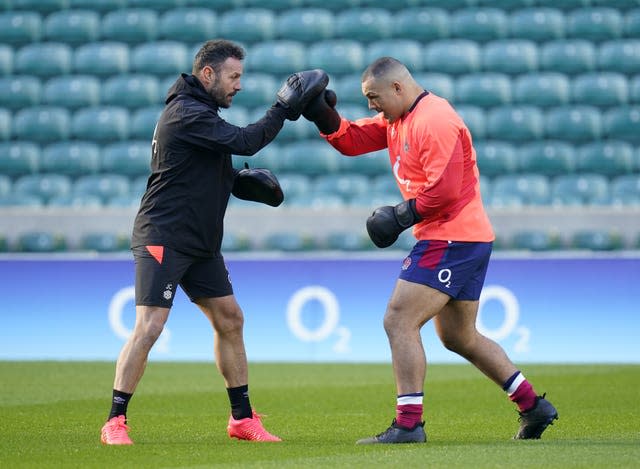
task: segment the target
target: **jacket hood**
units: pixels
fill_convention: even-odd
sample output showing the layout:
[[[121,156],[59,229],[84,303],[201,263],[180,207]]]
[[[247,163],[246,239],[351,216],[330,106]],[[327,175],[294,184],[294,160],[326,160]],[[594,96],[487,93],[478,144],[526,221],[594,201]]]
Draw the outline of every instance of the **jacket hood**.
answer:
[[[206,104],[216,110],[218,109],[218,106],[208,93],[206,91],[200,81],[193,75],[183,73],[169,89],[167,93],[167,97],[165,103],[167,104],[180,95],[187,95],[193,97],[193,98]]]

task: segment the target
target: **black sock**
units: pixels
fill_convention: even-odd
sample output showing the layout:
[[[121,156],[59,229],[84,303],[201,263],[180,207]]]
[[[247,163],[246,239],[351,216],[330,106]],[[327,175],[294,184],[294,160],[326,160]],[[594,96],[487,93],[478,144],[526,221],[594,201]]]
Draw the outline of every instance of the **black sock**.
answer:
[[[127,406],[132,396],[132,394],[125,393],[114,389],[113,392],[112,403],[112,407],[109,416],[108,420],[114,417],[120,415],[124,415],[126,419]]]
[[[252,417],[252,411],[249,399],[248,385],[231,388],[227,388],[227,390],[231,406],[231,412],[234,419],[237,420],[245,418]]]

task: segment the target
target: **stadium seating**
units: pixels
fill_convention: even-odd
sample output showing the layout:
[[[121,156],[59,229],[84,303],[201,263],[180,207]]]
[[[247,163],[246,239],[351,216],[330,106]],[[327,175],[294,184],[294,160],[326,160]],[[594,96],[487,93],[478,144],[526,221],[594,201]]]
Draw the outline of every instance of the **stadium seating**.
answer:
[[[85,140],[91,140],[101,143],[107,143],[119,140],[124,140],[128,137],[129,129],[129,114],[125,108],[113,106],[97,106],[99,107],[82,108],[74,113],[71,126],[73,136],[78,139]]]
[[[509,23],[507,14],[501,9],[485,7],[473,7],[475,8],[462,9],[455,11],[451,16],[451,36],[479,42],[485,42],[503,38],[507,36],[509,29]]]
[[[45,42],[41,43],[35,43],[26,45],[18,50],[15,54],[14,63],[14,73],[34,75],[43,78],[50,78],[51,76],[67,74],[71,71],[73,59],[73,55],[71,47],[62,43]]]
[[[572,80],[572,98],[574,102],[586,105],[601,107],[607,107],[623,105],[627,103],[628,99],[628,85],[626,77],[620,73],[602,72],[579,75]]]
[[[544,133],[545,122],[543,113],[539,108],[527,105],[515,105],[511,106],[502,106],[491,109],[488,114],[487,125],[487,136],[492,139],[509,141],[514,142],[523,142],[541,139]]]
[[[336,14],[335,37],[367,43],[391,37],[392,31],[392,15],[386,9],[359,7],[361,8],[348,9]]]
[[[102,151],[101,160],[101,168],[104,172],[124,175],[130,177],[145,175],[150,172],[151,147],[150,141],[129,141],[115,143],[105,146]]]
[[[56,141],[65,140],[70,137],[70,129],[71,119],[69,110],[65,108],[54,106],[36,106],[23,109],[17,112],[14,117],[14,134],[17,139],[26,140],[30,140],[42,144],[44,144]]]
[[[266,110],[266,106],[275,102],[275,96],[281,84],[277,82],[273,75],[257,72],[248,74],[242,78],[242,91],[235,95],[233,99],[234,105],[238,105],[250,108],[261,107],[262,114]]]
[[[524,39],[512,39],[508,40],[498,40],[487,43],[483,49],[482,56],[482,65],[485,70],[514,75],[532,72],[538,69],[538,49],[536,44],[532,41]]]
[[[16,180],[13,186],[14,193],[18,195],[33,195],[39,198],[45,202],[54,197],[68,195],[71,191],[71,181],[69,177],[61,174],[31,174],[20,177]]]
[[[382,174],[386,174],[390,173],[391,169],[388,152],[384,149],[379,151],[353,157],[343,157],[341,156],[339,161],[340,171],[353,174],[361,174],[370,177],[374,177]]]
[[[129,249],[129,243],[126,237],[109,232],[90,232],[85,234],[81,237],[80,244],[80,249],[83,250],[101,252],[113,252],[125,250]]]
[[[324,247],[330,250],[349,251],[361,251],[373,249],[375,247],[366,235],[351,231],[335,231],[328,234],[325,243]]]
[[[480,47],[476,42],[465,39],[444,39],[431,42],[426,48],[423,62],[426,70],[441,73],[456,75],[467,73],[471,73],[479,71],[481,67],[481,51]]]
[[[613,204],[624,205],[633,205],[640,206],[640,174],[626,174],[613,179],[610,185],[610,190],[611,200]]]
[[[549,107],[565,105],[569,103],[571,95],[570,81],[566,75],[554,72],[545,72],[535,73],[526,73],[516,78],[513,87],[513,99],[515,103],[522,104],[529,104],[541,107]]]
[[[566,32],[568,37],[581,38],[596,42],[605,40],[614,39],[621,37],[623,30],[623,17],[621,13],[615,9],[604,7],[591,7],[573,10],[567,14],[567,25]]]
[[[35,173],[39,170],[40,160],[40,150],[39,146],[32,142],[11,141],[13,142],[0,142],[0,174],[7,176],[14,177]]]
[[[626,13],[624,29],[625,36],[632,38],[636,38],[640,37],[640,8],[636,8],[631,10]]]
[[[13,60],[14,56],[13,49],[11,46],[0,44],[0,75],[8,75],[12,73],[13,69]]]
[[[467,127],[470,131],[474,139],[481,140],[487,136],[487,114],[481,107],[470,105],[460,105],[456,107],[456,111],[463,120]]]
[[[549,203],[551,194],[551,188],[548,180],[545,176],[534,174],[515,174],[511,175],[505,175],[497,176],[493,181],[492,201],[497,197],[501,197],[506,200],[511,197],[516,197],[526,205],[544,205]]]
[[[81,210],[85,209],[90,210],[103,209],[103,203],[100,197],[88,194],[70,194],[65,196],[59,196],[51,198],[48,203],[48,207],[67,208],[71,208]]]
[[[609,183],[605,176],[598,174],[585,174],[560,175],[553,181],[551,190],[552,194],[552,203],[560,205],[606,205],[609,201],[610,196],[609,191]]]
[[[121,174],[115,174],[101,173],[103,174],[88,175],[79,177],[74,183],[73,190],[74,195],[83,196],[94,196],[100,198],[104,204],[110,197],[121,196],[129,195],[130,184],[129,179],[125,176]]]
[[[594,251],[609,251],[621,249],[623,246],[622,240],[619,234],[605,229],[600,230],[581,230],[577,232],[572,236],[571,243],[572,247],[579,249],[584,249]]]
[[[74,54],[74,69],[76,73],[85,74],[91,74],[100,77],[105,77],[125,73],[129,70],[129,47],[125,44],[120,42],[104,41],[84,45],[77,48]]]
[[[391,56],[399,60],[406,65],[409,70],[421,70],[423,67],[423,62],[422,45],[417,41],[409,39],[386,39],[388,40],[375,41],[369,44],[365,51],[365,62],[368,64],[381,57],[386,56]]]
[[[153,74],[160,75],[179,74],[183,72],[190,72],[192,64],[185,45],[179,42],[173,41],[155,41],[137,46],[133,49],[130,62],[131,70],[145,74]]]
[[[309,43],[326,40],[332,38],[334,34],[335,24],[335,18],[333,13],[328,9],[323,6],[320,8],[298,8],[285,11],[279,14],[276,20],[276,26],[277,36],[284,39]]]
[[[315,179],[312,190],[315,194],[322,195],[337,195],[347,202],[352,198],[367,193],[369,189],[369,181],[366,175],[358,174],[341,173],[339,174],[334,174],[320,175]]]
[[[66,248],[66,241],[62,235],[52,233],[43,231],[34,231],[21,234],[18,238],[17,246],[19,251],[26,252],[51,252],[64,251]]]
[[[276,35],[276,14],[272,11],[262,8],[238,8],[224,13],[220,18],[218,22],[218,35],[235,41],[251,43],[274,39]]]
[[[69,0],[69,7],[73,9],[84,9],[96,11],[97,13],[102,14],[108,13],[108,12],[120,9],[125,8],[127,4],[127,0]]]
[[[587,7],[591,2],[591,0],[535,0],[535,4],[542,7],[550,7],[562,9],[565,13],[579,8]]]
[[[608,41],[601,44],[597,52],[597,64],[599,69],[628,75],[640,73],[640,40],[637,35],[636,39],[632,39],[612,41]]]
[[[512,144],[500,141],[481,141],[475,144],[476,153],[478,166],[481,174],[485,176],[491,177],[518,172],[518,157]]]
[[[238,252],[250,250],[252,246],[251,245],[249,238],[245,235],[238,234],[225,231],[224,234],[221,248],[223,252]]]
[[[66,75],[52,78],[45,83],[42,95],[43,104],[64,107],[73,110],[83,107],[94,106],[100,103],[101,84],[97,77],[90,75]]]
[[[545,132],[548,139],[564,140],[575,143],[582,143],[600,138],[602,134],[602,117],[600,112],[597,107],[582,105],[575,106],[563,106],[550,109],[547,113],[546,117]]]
[[[143,107],[136,110],[131,117],[130,124],[130,130],[129,137],[135,139],[139,139],[151,141],[156,124],[163,109],[163,105],[154,105],[156,106]]]
[[[101,30],[101,37],[106,40],[123,42],[129,44],[135,44],[156,39],[158,32],[158,14],[155,10],[140,8],[124,8],[107,13],[102,17]]]
[[[263,247],[269,250],[274,250],[288,252],[303,251],[307,251],[312,249],[314,245],[314,240],[308,236],[294,231],[289,231],[287,232],[278,232],[270,234],[265,238]]]
[[[245,60],[247,69],[254,70],[264,73],[287,75],[296,71],[303,70],[306,68],[306,51],[305,46],[301,42],[290,40],[277,40],[258,43],[251,47]]]
[[[574,39],[572,40],[559,40],[547,42],[541,46],[540,57],[540,68],[544,70],[568,74],[570,75],[589,72],[595,69],[597,60],[596,49],[593,43],[583,39]]]
[[[310,7],[322,8],[326,8],[330,10],[337,11],[341,9],[355,7],[360,5],[361,0],[304,0],[304,3]]]
[[[13,193],[6,196],[0,198],[0,207],[9,207],[32,208],[40,208],[44,207],[43,201],[38,197],[34,195],[22,195]]]
[[[449,37],[450,31],[450,15],[446,10],[439,8],[429,8],[417,7],[415,8],[407,8],[398,10],[393,19],[393,37],[398,38],[404,38],[419,41],[426,44],[434,40],[443,39]]]
[[[54,143],[45,147],[42,151],[40,168],[43,172],[67,175],[73,177],[97,173],[100,169],[100,147],[95,143],[87,141],[82,141],[72,140]]]
[[[308,191],[311,184],[311,180],[308,176],[298,173],[284,173],[277,176],[283,191],[285,198],[285,200],[294,199],[304,194]],[[273,170],[275,169],[270,166],[267,166]]]
[[[464,75],[457,80],[455,87],[455,96],[456,102],[484,107],[492,107],[509,104],[512,98],[511,83],[509,76],[501,73],[481,73],[477,74],[470,74]]]
[[[365,65],[365,55],[363,45],[356,41],[344,39],[336,39],[315,43],[310,45],[307,51],[307,61],[315,67],[324,69],[330,74],[362,73]]]
[[[109,78],[103,83],[101,101],[103,105],[126,107],[132,109],[159,104],[159,96],[160,96],[158,79],[155,76],[141,73],[139,74],[122,74]]]
[[[60,42],[75,46],[98,40],[100,36],[100,15],[94,11],[84,10],[60,10],[49,15],[46,19],[44,25],[44,38],[49,41],[56,42]]]
[[[515,249],[519,249],[533,251],[545,251],[557,249],[561,247],[561,240],[557,233],[554,233],[543,230],[523,230],[515,233],[512,240],[512,247]]]
[[[172,41],[181,41],[189,43],[193,43],[205,41],[215,37],[217,22],[217,16],[213,10],[206,8],[177,8],[168,11],[161,16],[159,24],[159,38]]]
[[[0,43],[13,47],[20,47],[40,40],[42,33],[42,20],[41,15],[34,11],[9,11],[0,13]]]
[[[563,141],[551,140],[537,142],[533,142],[520,147],[518,151],[518,162],[519,168],[522,172],[539,174],[552,177],[572,173],[574,172],[576,165],[576,150],[573,145]]]
[[[11,179],[8,175],[0,173],[0,198],[1,198],[5,197],[11,193],[12,184]],[[0,158],[0,164],[2,164],[2,160]]]
[[[553,40],[561,39],[564,37],[566,24],[563,12],[555,8],[541,7],[543,8],[526,8],[515,11],[509,18],[509,36],[513,38],[518,38],[532,40],[540,43]]]
[[[309,176],[317,176],[332,173],[337,173],[340,166],[340,160],[341,156],[325,142],[319,140],[303,140],[294,142],[283,146],[280,162],[280,170],[284,172],[292,172],[302,174]]]
[[[623,106],[608,110],[604,115],[603,124],[604,136],[611,139],[615,139],[624,140],[636,145],[640,143],[640,132],[637,131],[640,127],[640,106]]]
[[[633,148],[629,143],[617,141],[600,141],[590,143],[581,147],[578,153],[576,170],[580,172],[601,174],[609,177],[613,177],[625,174],[632,173],[634,169]]]
[[[0,109],[0,141],[7,140],[11,139],[12,129],[12,116],[9,110],[4,109]]]

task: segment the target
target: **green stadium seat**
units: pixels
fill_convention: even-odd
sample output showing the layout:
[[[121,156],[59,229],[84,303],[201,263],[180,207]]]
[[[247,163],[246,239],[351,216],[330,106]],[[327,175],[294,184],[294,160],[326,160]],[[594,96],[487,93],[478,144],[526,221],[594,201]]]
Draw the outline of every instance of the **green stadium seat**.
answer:
[[[263,243],[263,247],[267,250],[274,251],[294,252],[301,251],[308,251],[314,249],[315,243],[313,239],[303,234],[293,231],[287,231],[285,232],[278,232],[272,233],[266,236]]]
[[[13,141],[11,142],[0,142],[0,174],[12,177],[17,177],[38,172],[39,168],[41,152],[39,146],[32,142],[20,141]]]
[[[131,177],[150,174],[151,148],[151,141],[127,141],[112,144],[105,146],[102,150],[102,162],[101,167],[103,172],[125,175]]]
[[[475,140],[484,139],[487,135],[487,114],[483,109],[477,106],[469,105],[460,105],[456,107],[456,111],[463,120],[465,124],[470,131]]]
[[[129,246],[129,241],[125,236],[116,234],[111,232],[90,232],[82,235],[80,242],[80,249],[85,251],[108,252],[114,252],[128,250]]]
[[[481,174],[479,180],[481,197],[484,202],[487,206],[490,199],[492,188],[492,184],[490,178]]]
[[[70,195],[55,197],[51,198],[48,203],[48,207],[61,207],[79,209],[89,209],[94,210],[103,208],[103,204],[101,198],[93,195],[78,195],[70,194]]]
[[[68,8],[69,0],[12,0],[12,6],[14,10],[34,11],[44,15]]]
[[[414,8],[399,9],[393,18],[393,37],[410,39],[424,43],[449,37],[450,31],[450,15],[446,10],[439,8],[427,8],[418,7]]]
[[[604,229],[600,230],[580,230],[573,234],[571,241],[571,246],[575,249],[583,249],[593,251],[610,251],[622,249],[624,246],[621,238],[619,234],[609,230]]]
[[[408,252],[411,251],[417,242],[416,238],[414,237],[411,228],[401,233],[395,243],[393,243],[390,249],[400,250]],[[371,249],[377,249],[376,247]]]
[[[334,174],[320,175],[315,179],[312,190],[316,195],[338,195],[347,202],[354,197],[365,194],[369,191],[369,180],[366,175],[351,173],[341,173],[339,174]]]
[[[552,184],[552,203],[558,205],[608,205],[610,201],[609,185],[607,177],[601,174],[583,173],[584,174],[561,175],[555,178]]]
[[[334,82],[329,84],[328,88],[333,89],[336,93],[340,104],[346,103],[359,104],[361,105],[367,101],[362,94],[361,81],[361,73],[351,73],[337,78]]]
[[[527,8],[531,7],[536,4],[536,0],[475,0],[474,5],[482,7],[491,7],[500,9],[505,11],[509,11]]]
[[[76,73],[94,75],[100,77],[105,77],[125,73],[129,70],[129,48],[125,43],[105,41],[87,44],[77,48],[74,54],[74,69]]]
[[[102,17],[101,30],[101,35],[104,40],[123,42],[129,44],[135,44],[155,40],[158,33],[158,14],[155,10],[140,8],[124,8],[107,13]]]
[[[304,2],[307,6],[315,8],[325,8],[329,10],[338,11],[347,8],[356,7],[360,5],[360,0],[305,0]]]
[[[246,63],[246,69],[253,70],[265,73],[287,75],[300,70],[304,70],[306,66],[306,50],[304,44],[298,41],[286,40],[277,40],[258,43],[251,47],[247,54]]]
[[[340,165],[340,160],[341,156],[331,147],[326,142],[317,139],[313,140],[303,140],[295,142],[282,146],[282,153],[280,163],[280,170],[284,172],[293,172],[303,174],[309,176],[315,176],[338,172]]]
[[[570,81],[566,75],[554,72],[535,72],[522,75],[515,79],[513,87],[513,93],[514,101],[519,104],[528,104],[537,106],[542,108],[568,104],[571,94]]]
[[[594,44],[584,39],[567,39],[548,42],[541,46],[540,59],[540,68],[548,71],[567,74],[571,75],[593,71],[596,66],[596,50]]]
[[[0,173],[0,198],[8,196],[11,192],[12,184],[11,179],[8,175]],[[3,157],[0,155],[0,166],[2,163]],[[0,147],[1,148],[2,143]]]
[[[551,188],[547,177],[537,174],[514,174],[508,175],[497,176],[493,181],[492,199],[498,196],[514,196],[519,197],[525,205],[545,205],[549,203],[551,192]]]
[[[333,13],[329,9],[321,8],[301,8],[285,11],[279,14],[276,20],[276,26],[277,36],[284,39],[308,43],[326,40],[332,38],[334,34],[335,24],[335,18]]]
[[[371,182],[371,190],[372,194],[382,195],[384,194],[391,195],[395,197],[402,197],[396,181],[394,177],[389,174],[383,174],[385,175],[375,176]]]
[[[141,200],[140,196],[129,194],[119,195],[110,197],[105,201],[104,206],[111,208],[139,208]]]
[[[0,198],[0,207],[13,207],[30,208],[41,208],[44,206],[44,202],[38,197],[34,195],[23,195],[14,193]]]
[[[386,56],[394,57],[406,65],[409,70],[417,72],[423,68],[423,62],[422,45],[417,41],[409,39],[387,39],[380,41],[375,41],[369,44],[365,51],[365,61],[368,64],[381,57]]]
[[[276,13],[264,8],[238,8],[224,13],[220,18],[218,24],[218,34],[229,39],[242,42],[251,43],[274,39],[276,34]]]
[[[348,207],[367,208],[372,210],[378,207],[389,205],[394,206],[404,201],[398,190],[396,194],[390,193],[372,193],[362,194],[352,197],[348,202]]]
[[[51,76],[67,74],[71,71],[73,54],[71,49],[67,44],[49,42],[51,43],[36,43],[27,45],[18,50],[15,54],[15,60],[14,64],[15,72],[19,74],[34,75],[43,78],[50,78]]]
[[[431,42],[426,48],[423,63],[425,69],[433,72],[454,75],[469,73],[473,73],[479,71],[481,66],[481,54],[479,45],[476,42],[464,39],[444,39]]]
[[[52,144],[47,146],[42,150],[41,163],[40,167],[43,172],[60,174],[75,177],[97,173],[100,169],[100,148],[96,143],[85,141],[72,140]]]
[[[507,37],[509,30],[509,22],[507,14],[502,10],[497,8],[483,7],[475,7],[455,11],[451,16],[451,35],[454,37],[462,38],[479,42],[485,42],[500,39]]]
[[[311,64],[315,67],[324,69],[330,74],[345,74],[362,72],[365,65],[364,48],[359,42],[352,40],[340,39],[318,42],[310,45],[307,52],[307,63]]]
[[[8,109],[12,111],[16,111],[26,107],[35,106],[40,103],[40,96],[42,92],[42,86],[39,78],[29,75],[15,75],[6,77],[0,77],[0,108]]]
[[[36,11],[9,11],[0,14],[0,43],[8,46],[17,47],[23,46],[40,40],[42,33],[42,18]]]
[[[239,104],[235,104],[230,107],[231,108],[221,109],[219,114],[224,120],[232,124],[240,127],[244,127],[250,124],[251,120],[249,112],[247,108]],[[240,95],[243,92],[241,91],[236,97]],[[234,99],[235,102],[235,96]]]
[[[163,109],[162,105],[157,105],[155,106],[144,107],[135,111],[131,117],[130,137],[134,139],[139,139],[151,141],[155,127]]]
[[[148,175],[139,176],[134,178],[131,182],[130,187],[130,195],[141,199],[146,190],[147,185],[149,177]]]
[[[468,104],[483,107],[494,107],[511,103],[511,81],[508,75],[499,73],[487,72],[489,73],[481,73],[464,75],[457,79],[455,90],[456,103]]]
[[[554,40],[562,39],[565,34],[565,16],[562,11],[555,8],[541,7],[543,8],[526,8],[513,12],[509,20],[509,36],[513,38],[526,39],[538,42],[539,43]]]
[[[12,117],[11,112],[5,109],[0,109],[0,141],[4,140],[8,140],[11,138],[12,130]]]
[[[174,41],[179,41],[191,43],[207,41],[215,36],[217,21],[217,17],[214,11],[206,8],[178,8],[168,11],[161,16],[159,26],[159,37],[163,39]]]
[[[628,100],[628,83],[626,77],[620,73],[606,72],[596,72],[576,76],[573,80],[572,85],[572,98],[574,103],[600,107],[608,107],[626,104]]]
[[[112,11],[125,8],[127,5],[127,0],[69,0],[69,7],[73,9],[82,9],[95,11],[101,15]]]
[[[9,249],[9,244],[6,239],[7,238],[2,235],[0,235],[0,252],[7,252]]]
[[[484,70],[495,72],[515,75],[532,72],[538,69],[538,48],[535,42],[524,39],[493,40],[485,45],[482,54],[482,62]]]
[[[518,157],[515,149],[513,145],[509,143],[501,141],[480,141],[475,144],[477,162],[480,173],[485,176],[492,177],[514,173],[518,171]]]
[[[287,143],[308,138],[312,138],[318,135],[318,131],[314,124],[302,118],[295,121],[285,121],[285,124],[275,140],[280,143],[286,144]],[[264,113],[264,109],[258,108],[252,115],[252,120],[254,121],[258,120]]]
[[[20,177],[15,181],[13,186],[14,192],[19,195],[35,195],[45,202],[53,197],[60,196],[64,196],[70,194],[72,185],[71,180],[68,176],[57,174],[32,174]]]
[[[536,0],[536,5],[542,7],[548,7],[557,8],[562,10],[566,12],[580,8],[588,7],[591,3],[591,0]]]
[[[100,198],[104,203],[110,198],[117,196],[124,196],[130,194],[130,183],[128,178],[121,174],[110,174],[105,173],[82,176],[77,179],[73,186],[73,194],[77,196],[94,196]]]
[[[455,82],[453,77],[443,73],[429,72],[413,73],[413,75],[415,80],[427,90],[452,102],[455,97]]]
[[[272,75],[264,73],[252,73],[242,77],[242,90],[233,97],[233,104],[243,106],[247,108],[251,108],[260,107],[263,114],[266,109],[261,109],[275,101],[275,95],[281,85]]]
[[[336,194],[317,194],[308,192],[293,198],[285,199],[284,206],[288,208],[303,208],[309,210],[322,210],[335,209],[342,210],[347,207],[347,200]]]
[[[589,143],[579,149],[577,161],[577,171],[581,172],[602,174],[609,177],[617,176],[634,172],[634,161],[633,146],[626,142],[612,141],[608,140]]]
[[[62,107],[50,106],[36,106],[34,107],[26,108],[16,113],[14,117],[14,134],[18,139],[25,140],[30,140],[42,144],[48,143],[61,140],[66,140],[70,135],[70,114],[68,110]]]
[[[512,247],[515,249],[533,251],[546,251],[558,249],[561,247],[561,240],[557,233],[553,233],[548,231],[537,229],[533,229],[531,230],[522,230],[515,233],[512,240]]]
[[[359,119],[373,116],[376,114],[375,111],[369,110],[366,105],[346,104],[341,104],[339,101],[336,108],[339,113],[341,117],[354,121]]]
[[[100,102],[100,90],[101,84],[97,77],[90,75],[77,75],[73,76],[61,76],[52,78],[45,83],[43,94],[43,103],[47,105],[64,107],[73,110],[83,107],[98,105]]]
[[[76,46],[98,40],[100,36],[100,17],[97,12],[88,10],[61,10],[50,14],[46,19],[44,25],[44,36],[48,41],[65,43],[72,46]]]
[[[543,136],[545,124],[544,115],[540,109],[536,107],[527,105],[514,105],[512,106],[503,106],[492,109],[488,112],[487,127],[487,137],[497,140],[504,140],[512,142],[525,142],[539,139]]]
[[[137,8],[150,9],[161,12],[168,10],[173,9],[182,5],[182,0],[127,0],[127,6],[131,8]]]
[[[551,140],[535,142],[527,144],[519,148],[519,167],[522,172],[540,174],[551,177],[573,173],[576,165],[576,151],[573,145],[563,141]]]
[[[340,171],[353,174],[361,174],[367,176],[372,177],[384,174],[390,174],[391,169],[388,151],[386,149],[353,157],[341,157],[340,162]]]
[[[628,75],[640,73],[640,39],[627,39],[623,40],[608,41],[601,44],[597,53],[597,60],[598,68],[604,71],[616,72]]]
[[[158,90],[159,94],[158,98],[160,104],[164,105],[166,101],[169,89],[171,89],[178,79],[182,77],[175,74],[172,74],[164,78],[159,78],[159,83]]]
[[[13,66],[14,52],[12,47],[4,44],[0,44],[0,75],[10,75],[13,70]]]
[[[328,234],[325,241],[325,248],[330,250],[345,251],[360,251],[373,249],[374,245],[365,234],[349,231],[335,231]]]
[[[221,247],[222,252],[242,252],[251,250],[252,247],[249,239],[246,235],[225,231],[224,234]]]
[[[182,43],[174,41],[158,41],[140,45],[133,49],[131,57],[131,69],[140,73],[161,75],[178,74],[191,71],[192,64],[187,51],[187,47]]]
[[[344,10],[336,14],[335,37],[340,38],[354,40],[365,43],[371,42],[388,38],[392,36],[392,15],[388,10],[380,8],[372,8],[361,7],[357,8]]]
[[[129,114],[126,108],[111,106],[97,106],[99,107],[82,108],[74,113],[72,121],[72,134],[76,139],[85,140],[93,140],[100,143],[108,143],[112,141],[124,140],[127,139],[129,130]]]
[[[630,79],[629,83],[630,101],[635,104],[640,103],[640,74]]]
[[[625,20],[624,31],[625,36],[631,38],[636,38],[640,37],[640,8],[636,8],[627,12],[625,16]]]
[[[66,251],[66,241],[62,235],[52,233],[45,231],[31,231],[20,234],[17,243],[18,250],[22,252],[29,252],[40,253]]]
[[[604,136],[610,139],[616,139],[626,141],[636,145],[640,143],[640,133],[638,130],[640,127],[640,106],[623,106],[611,109],[604,114],[603,124],[604,132]]]
[[[633,205],[640,206],[640,174],[627,174],[621,176],[615,177],[610,184],[611,200],[613,204],[624,205]]]
[[[153,75],[141,74],[124,74],[112,77],[105,81],[102,86],[101,101],[103,105],[119,106],[133,109],[158,104],[160,94],[158,89],[159,83],[157,78]]]
[[[567,37],[580,38],[596,42],[605,40],[616,39],[622,36],[624,26],[622,13],[615,9],[606,7],[589,7],[587,8],[577,9],[567,14]]]
[[[599,139],[602,135],[602,117],[600,112],[597,107],[582,105],[565,106],[553,108],[547,112],[545,119],[545,134],[548,139],[564,140],[569,142],[580,143]]]
[[[308,192],[311,185],[311,181],[310,177],[299,173],[284,173],[277,176],[283,191],[286,201],[290,198],[294,199]],[[273,170],[274,170],[271,166],[267,166]]]

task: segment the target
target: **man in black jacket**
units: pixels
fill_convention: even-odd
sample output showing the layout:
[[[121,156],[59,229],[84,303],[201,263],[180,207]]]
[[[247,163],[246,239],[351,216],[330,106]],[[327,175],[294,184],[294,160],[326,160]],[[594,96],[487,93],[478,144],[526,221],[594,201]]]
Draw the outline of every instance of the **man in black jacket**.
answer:
[[[229,108],[235,94],[241,90],[244,50],[234,42],[214,39],[204,44],[195,57],[191,76],[183,73],[169,90],[165,107],[156,126],[152,143],[151,174],[133,227],[132,246],[136,267],[136,320],[133,332],[120,353],[116,366],[111,413],[101,432],[101,442],[114,445],[131,444],[126,423],[127,406],[144,372],[149,352],[167,321],[177,286],[181,286],[190,299],[204,312],[214,328],[216,364],[225,381],[232,410],[227,429],[230,438],[260,441],[281,441],[263,428],[259,414],[252,410],[249,400],[247,362],[243,338],[243,313],[235,298],[220,249],[223,233],[223,220],[230,194],[274,205],[282,201],[282,194],[275,178],[267,170],[234,170],[230,154],[253,155],[274,139],[287,119],[296,120],[308,102],[327,86],[327,74],[319,69],[292,74],[276,95],[276,102],[258,122],[242,128],[226,123],[218,114],[219,108]]]

